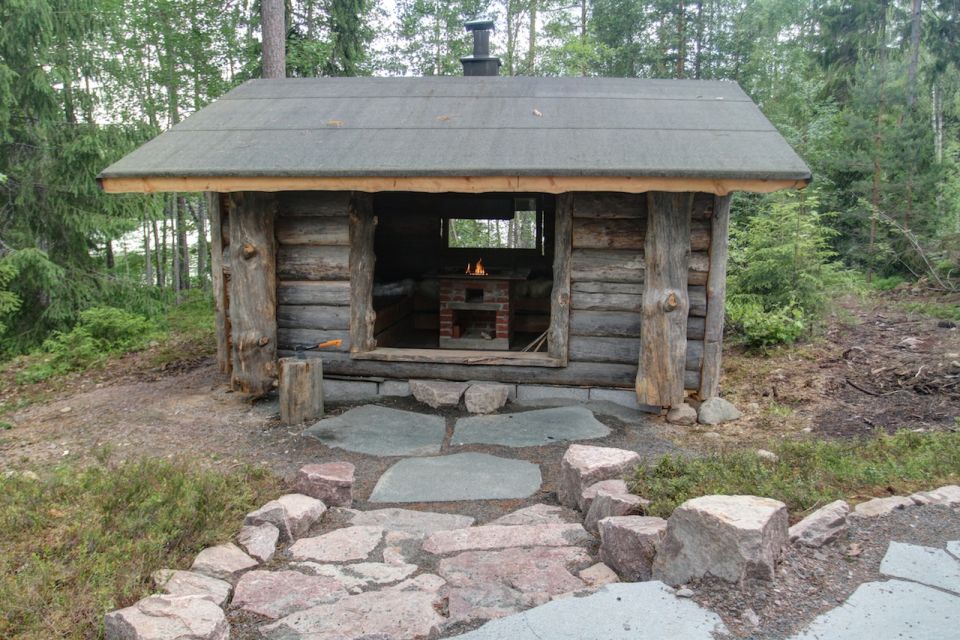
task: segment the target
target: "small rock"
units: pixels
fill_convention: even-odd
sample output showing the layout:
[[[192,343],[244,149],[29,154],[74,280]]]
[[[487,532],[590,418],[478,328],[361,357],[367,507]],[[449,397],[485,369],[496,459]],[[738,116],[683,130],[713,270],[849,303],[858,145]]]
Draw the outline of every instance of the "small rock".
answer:
[[[679,588],[675,593],[676,596],[682,598],[691,598],[695,595],[693,590],[686,588]]]
[[[710,432],[705,432],[701,435],[707,439],[713,439],[711,440],[719,439],[722,437],[719,433],[712,431],[708,431]]]
[[[587,586],[595,588],[608,584],[619,582],[619,579],[615,571],[605,564],[601,562],[593,565],[579,572],[578,576]]]
[[[578,519],[575,512],[564,507],[539,503],[528,507],[522,508],[494,520],[488,523],[494,525],[525,525],[548,524],[562,524],[574,522]]]
[[[714,397],[706,400],[701,404],[698,417],[698,421],[702,424],[707,425],[715,425],[739,419],[743,414],[736,407],[726,400],[718,397]]]
[[[755,402],[751,402],[746,405],[745,409],[750,413],[757,413],[760,411],[760,407],[759,403]]]
[[[351,592],[362,592],[373,586],[379,586],[401,582],[417,571],[419,567],[414,564],[395,564],[368,562],[344,565],[322,564],[311,562],[299,563],[298,567],[312,575],[324,577],[335,581],[344,589]]]
[[[249,555],[262,563],[269,562],[274,556],[279,538],[279,529],[270,522],[254,526],[249,525],[242,527],[237,539],[238,543]]]
[[[409,380],[410,389],[417,401],[424,403],[433,408],[438,408],[444,406],[458,406],[461,397],[468,388],[469,383],[432,380]]]
[[[309,560],[322,563],[329,562],[344,562],[367,559],[370,554],[379,544],[383,536],[383,529],[375,526],[353,526],[342,529],[338,529],[323,535],[297,540],[289,549],[290,555],[297,560]]]
[[[597,535],[599,520],[609,517],[637,515],[642,515],[645,508],[649,505],[649,501],[629,493],[616,493],[602,490],[597,493],[584,520],[584,528]]]
[[[463,529],[435,532],[428,537],[422,547],[425,552],[439,555],[472,550],[487,550],[511,547],[553,547],[586,544],[594,539],[580,524],[549,524],[514,526],[488,525]]]
[[[257,525],[265,523],[270,523],[277,527],[280,533],[280,542],[287,542],[293,541],[307,533],[313,524],[319,521],[326,509],[324,503],[314,498],[301,494],[287,494],[273,501],[269,502],[259,509],[245,516],[244,525]]]
[[[931,491],[925,492],[919,492],[909,496],[914,503],[920,505],[927,505],[931,504],[947,506],[951,507],[960,505],[960,486],[956,485],[947,485]]]
[[[687,403],[681,403],[680,405],[673,407],[667,412],[666,419],[668,423],[684,426],[691,426],[697,422],[698,414],[696,410]]]
[[[650,580],[654,558],[667,528],[667,521],[661,518],[638,516],[620,516],[601,519],[598,524],[601,539],[600,550],[600,559],[608,565],[625,581],[632,582]]]
[[[224,607],[229,599],[232,589],[231,583],[190,571],[162,569],[154,572],[151,577],[157,588],[167,595],[178,596],[197,596],[204,597],[220,607]]]
[[[751,608],[748,608],[743,611],[741,618],[748,624],[753,627],[758,627],[760,624],[760,619],[757,613]]]
[[[232,543],[228,543],[204,549],[195,558],[191,570],[201,574],[233,583],[244,572],[257,566],[258,562],[246,554],[238,547]]]
[[[849,504],[842,500],[837,500],[817,510],[789,528],[789,536],[790,542],[814,548],[818,548],[837,539],[847,529],[847,517],[850,512]]]
[[[564,506],[575,508],[578,504],[581,494],[585,488],[599,481],[621,477],[632,471],[640,462],[640,456],[636,452],[622,449],[575,444],[568,448],[561,461],[558,495],[559,502]]]
[[[298,472],[295,487],[298,492],[321,501],[328,507],[348,507],[352,506],[355,466],[348,462],[332,462],[320,464],[309,464],[302,467]]]
[[[375,526],[393,532],[404,532],[416,535],[421,537],[437,531],[466,528],[472,526],[476,522],[474,518],[462,515],[430,512],[396,508],[387,508],[368,511],[346,510],[337,510],[347,515],[351,524],[355,526]]]
[[[957,327],[957,324],[955,322],[948,320],[942,319],[938,321],[937,326],[939,328],[952,329]]]
[[[582,491],[579,498],[577,507],[581,513],[586,514],[589,512],[592,503],[598,492],[603,491],[618,494],[630,493],[626,482],[621,479],[612,479],[598,482],[589,486]]]
[[[104,640],[229,640],[229,625],[221,608],[203,596],[186,596],[154,595],[143,599],[129,607],[109,612],[104,619]]]
[[[775,573],[775,565],[788,539],[788,519],[786,506],[781,502],[763,497],[714,495],[691,499],[676,508],[668,520],[667,532],[658,550],[653,567],[653,577],[671,585],[683,584],[692,579],[711,575],[731,583],[741,583],[746,578],[773,580]]]
[[[510,387],[506,385],[494,383],[480,383],[471,385],[464,393],[464,403],[469,412],[475,414],[486,414],[496,411],[505,405],[508,398]]]
[[[909,498],[901,496],[892,496],[881,498],[875,498],[856,505],[851,516],[864,518],[885,516],[899,509],[914,505],[914,501]]]
[[[31,470],[27,470],[22,472],[21,472],[20,476],[25,479],[38,482],[39,478],[38,474]]]
[[[244,574],[237,584],[231,606],[246,612],[253,613],[273,620],[321,604],[332,603],[348,595],[340,583],[330,578],[313,576],[290,570],[274,571],[256,570]]]
[[[779,461],[779,457],[773,452],[768,450],[762,449],[758,449],[756,452],[757,457],[763,460],[771,463],[775,463]]]

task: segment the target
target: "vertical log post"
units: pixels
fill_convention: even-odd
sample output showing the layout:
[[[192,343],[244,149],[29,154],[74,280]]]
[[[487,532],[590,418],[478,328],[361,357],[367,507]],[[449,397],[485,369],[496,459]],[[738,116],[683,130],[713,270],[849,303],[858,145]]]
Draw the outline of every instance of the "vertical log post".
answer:
[[[296,358],[282,358],[280,362],[279,389],[279,398],[281,421],[287,425],[296,425],[322,418],[324,410],[323,379],[321,358],[300,359]]]
[[[569,320],[571,289],[572,223],[573,213],[573,193],[566,193],[558,196],[556,202],[553,286],[551,296],[551,317],[548,338],[548,351],[551,357],[558,359],[564,365],[568,363],[569,327]]]
[[[709,254],[709,269],[706,288],[707,307],[704,336],[704,352],[700,385],[698,396],[703,400],[718,396],[721,370],[721,356],[724,325],[726,270],[728,251],[729,212],[732,196],[715,196],[711,226],[711,238]]]
[[[648,197],[648,220],[644,251],[645,267],[642,309],[640,358],[636,384],[637,397],[640,404],[664,407],[676,406],[684,402],[684,374],[687,340],[686,332],[689,304],[687,288],[690,248],[690,221],[693,197],[692,193],[649,192]]]
[[[374,252],[374,237],[378,220],[373,212],[373,198],[371,194],[356,192],[351,195],[349,207],[349,228],[350,250],[349,261],[350,283],[350,328],[351,352],[364,352],[373,350],[376,346],[374,335],[374,325],[376,318],[372,296],[376,256]]]
[[[211,277],[215,308],[215,322],[217,349],[217,362],[219,370],[224,373],[229,373],[231,369],[231,360],[228,331],[226,303],[227,299],[226,282],[224,276],[224,250],[222,234],[222,214],[220,204],[220,194],[215,192],[207,192],[206,196],[210,222],[211,238],[210,246],[211,264]]]
[[[274,194],[256,192],[231,193],[229,217],[230,221],[231,273],[229,288],[231,333],[233,344],[232,383],[234,388],[255,397],[266,395],[274,385],[277,373],[276,268],[276,243],[274,228],[277,204]]]

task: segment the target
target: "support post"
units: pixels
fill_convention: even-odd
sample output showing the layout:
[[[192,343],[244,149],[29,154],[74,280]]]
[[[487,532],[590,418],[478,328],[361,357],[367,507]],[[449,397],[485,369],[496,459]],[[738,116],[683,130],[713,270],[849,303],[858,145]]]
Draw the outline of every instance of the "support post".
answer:
[[[296,358],[282,358],[280,362],[279,389],[279,398],[281,421],[287,425],[296,425],[321,418],[324,412],[323,376],[321,358],[300,359]]]
[[[229,329],[227,317],[227,285],[224,273],[224,261],[228,256],[224,250],[222,231],[223,214],[220,204],[220,193],[207,191],[206,195],[209,215],[211,240],[210,244],[211,264],[211,278],[215,309],[215,323],[217,350],[216,354],[219,371],[230,374],[231,368],[231,362]]]
[[[636,391],[639,404],[664,407],[679,406],[684,400],[684,374],[687,343],[687,320],[689,305],[687,289],[690,249],[690,221],[693,198],[693,193],[649,192],[648,197],[648,219],[644,251],[645,267],[642,309],[640,356],[636,384]]]
[[[709,268],[706,287],[706,297],[707,307],[704,334],[704,352],[698,396],[703,400],[718,396],[721,371],[721,359],[724,324],[726,273],[728,254],[729,215],[731,200],[731,196],[715,196],[711,226],[711,237],[709,253]]]
[[[373,350],[376,346],[374,335],[374,325],[376,318],[372,297],[375,264],[374,241],[377,219],[373,212],[373,196],[367,193],[355,192],[351,195],[349,207],[349,236],[350,244],[349,267],[351,289],[350,294],[350,328],[351,352],[364,352]]]
[[[551,318],[548,336],[548,351],[550,356],[558,360],[565,366],[569,356],[569,316],[570,312],[573,199],[573,193],[565,193],[558,196],[556,201],[553,285],[551,296]]]
[[[276,269],[276,242],[274,228],[277,205],[274,194],[259,192],[239,192],[231,194],[229,216],[231,271],[229,288],[231,332],[233,343],[232,384],[235,389],[256,397],[266,395],[275,384],[277,372]]]

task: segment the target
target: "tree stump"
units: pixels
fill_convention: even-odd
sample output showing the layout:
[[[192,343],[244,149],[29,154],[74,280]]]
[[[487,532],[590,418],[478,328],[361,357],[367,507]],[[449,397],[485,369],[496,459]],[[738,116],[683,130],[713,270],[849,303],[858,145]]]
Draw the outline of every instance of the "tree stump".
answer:
[[[324,402],[322,362],[320,358],[301,359],[297,358],[281,358],[280,363],[279,390],[280,413],[283,424],[296,425],[321,418],[324,412]]]

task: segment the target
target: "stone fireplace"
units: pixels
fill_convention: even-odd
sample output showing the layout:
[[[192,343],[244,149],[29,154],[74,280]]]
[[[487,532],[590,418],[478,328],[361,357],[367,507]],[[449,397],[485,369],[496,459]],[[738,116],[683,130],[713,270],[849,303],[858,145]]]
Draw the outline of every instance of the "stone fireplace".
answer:
[[[439,303],[439,347],[447,349],[509,350],[512,333],[512,311],[513,283],[518,277],[489,275],[464,275],[440,276]]]

